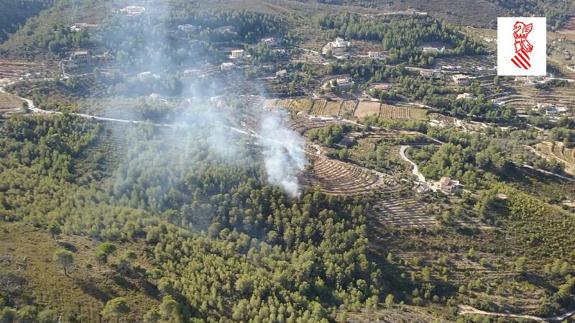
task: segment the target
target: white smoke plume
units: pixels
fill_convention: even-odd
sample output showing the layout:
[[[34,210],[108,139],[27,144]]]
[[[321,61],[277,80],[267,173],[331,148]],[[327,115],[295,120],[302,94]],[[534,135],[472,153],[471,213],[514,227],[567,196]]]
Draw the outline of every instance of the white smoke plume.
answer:
[[[264,163],[268,178],[268,180],[271,184],[280,186],[284,191],[292,197],[299,197],[300,189],[298,176],[304,169],[306,165],[305,148],[305,142],[303,138],[283,124],[282,119],[282,114],[278,112],[270,112],[261,119],[261,130],[259,142],[263,149],[264,159]]]

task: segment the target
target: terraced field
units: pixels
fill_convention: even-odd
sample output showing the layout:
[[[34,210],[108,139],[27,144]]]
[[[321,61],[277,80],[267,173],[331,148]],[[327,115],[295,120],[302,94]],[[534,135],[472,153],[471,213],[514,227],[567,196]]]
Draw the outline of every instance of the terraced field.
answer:
[[[379,116],[388,119],[415,120],[426,120],[427,109],[414,107],[407,105],[389,105],[374,101],[359,101],[354,100],[336,101],[331,101],[323,99],[314,99],[300,98],[297,99],[266,100],[265,106],[268,108],[277,107],[282,107],[294,112],[303,112],[307,114],[315,116],[336,117],[340,117],[346,119],[361,119],[370,116]]]
[[[322,115],[327,116],[339,116],[341,108],[344,102],[345,101],[328,101],[325,107],[324,111]]]
[[[299,133],[303,135],[308,131],[314,129],[320,128],[332,124],[340,124],[342,121],[334,120],[317,120],[309,117],[301,113],[299,113],[293,116],[289,124],[290,128]]]
[[[328,101],[326,100],[315,100],[314,102],[313,100],[313,105],[311,109],[309,110],[309,114],[313,115],[317,115],[319,116],[324,115],[324,111],[326,107]]]
[[[0,116],[7,115],[15,113],[17,113],[23,105],[23,101],[22,101],[17,97],[9,94],[3,93],[0,92]]]
[[[541,142],[536,145],[535,148],[537,151],[548,159],[556,160],[563,163],[565,166],[565,172],[572,175],[575,175],[575,149],[571,148],[566,148],[562,142]]]
[[[542,90],[538,89],[533,85],[526,85],[522,83],[520,84],[512,84],[509,91],[503,93],[499,93],[489,96],[490,99],[494,99],[508,106],[514,107],[519,113],[524,113],[527,107],[534,107],[538,104],[543,103],[566,107],[570,109],[570,115],[573,116],[573,110],[575,110],[575,86],[572,84],[562,87],[557,87],[552,90]]]
[[[349,119],[353,118],[354,113],[359,102],[355,101],[344,101],[344,102],[341,107],[340,114],[340,116],[344,118]]]
[[[435,214],[429,209],[427,204],[414,197],[407,198],[390,196],[379,199],[373,207],[373,217],[380,223],[386,225],[390,225],[402,228],[425,228],[435,226],[438,222],[435,218]]]
[[[380,113],[380,117],[387,119],[398,119],[421,120],[425,120],[427,111],[425,109],[409,107],[403,107],[393,106],[382,104]]]
[[[327,157],[315,155],[309,155],[311,165],[311,169],[302,181],[305,186],[312,187],[319,187],[323,193],[330,195],[357,195],[368,194],[376,191],[390,192],[400,190],[401,186],[391,178],[378,175],[368,170],[352,164],[327,158]]]
[[[359,118],[364,118],[370,116],[379,116],[380,114],[380,109],[381,103],[377,102],[367,101],[360,101],[354,113],[354,117]]]

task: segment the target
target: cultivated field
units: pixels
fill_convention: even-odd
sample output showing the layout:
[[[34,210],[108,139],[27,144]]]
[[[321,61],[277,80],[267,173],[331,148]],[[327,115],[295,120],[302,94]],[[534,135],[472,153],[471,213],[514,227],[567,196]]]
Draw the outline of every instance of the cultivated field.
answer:
[[[276,107],[282,107],[294,112],[303,112],[312,116],[335,117],[340,117],[346,119],[361,119],[370,116],[379,116],[386,119],[413,120],[426,120],[427,109],[413,107],[406,105],[391,105],[373,101],[358,101],[354,100],[334,101],[319,99],[297,98],[299,99],[288,99],[266,100],[265,106],[269,108]]]
[[[340,114],[340,116],[344,118],[351,119],[357,106],[357,101],[344,101],[341,107]]]
[[[571,83],[567,83],[562,86],[556,86],[551,89],[544,87],[539,89],[533,84],[526,83],[523,79],[518,81],[504,82],[505,91],[497,93],[492,93],[486,97],[490,99],[495,100],[506,106],[514,107],[518,113],[525,113],[527,108],[533,108],[540,104],[552,104],[561,107],[565,107],[569,109],[568,115],[573,117],[573,112],[575,108],[575,84]],[[492,81],[488,80],[482,80],[482,87],[487,88],[492,86]]]
[[[310,130],[324,127],[333,124],[341,124],[341,121],[335,120],[317,120],[311,119],[304,115],[298,113],[297,115],[293,116],[290,122],[290,128],[299,133],[303,135],[305,133]]]
[[[0,60],[0,82],[3,79],[16,80],[27,77],[46,77],[49,72],[49,63],[32,62],[22,61],[4,60]]]
[[[339,116],[341,108],[344,102],[345,101],[328,101],[326,105],[324,110],[323,115],[328,116]]]
[[[360,101],[355,111],[354,116],[355,117],[361,119],[370,116],[379,116],[380,114],[380,109],[381,103],[377,102],[365,101]]]
[[[566,148],[562,142],[542,142],[535,145],[535,149],[541,154],[549,159],[559,161],[565,165],[565,172],[572,175],[575,175],[575,149],[571,148]]]
[[[313,100],[313,105],[309,112],[309,114],[314,115],[324,115],[324,112],[328,101],[326,100],[315,100],[314,102]]]
[[[418,108],[404,107],[400,107],[382,104],[381,108],[380,117],[387,119],[398,119],[421,120],[426,120],[426,115],[427,111],[424,109]]]
[[[23,105],[23,101],[18,98],[18,97],[8,94],[4,93],[0,93],[0,116],[7,115],[19,112]]]
[[[357,195],[366,194],[374,192],[388,192],[400,190],[401,186],[391,178],[381,176],[361,167],[348,163],[336,160],[330,159],[324,156],[310,155],[311,166],[310,170],[303,180],[304,185],[311,187],[319,187],[324,194],[333,195]]]
[[[401,228],[418,228],[431,227],[437,224],[438,222],[435,218],[435,214],[430,207],[430,205],[423,202],[414,197],[407,198],[390,196],[379,199],[373,207],[373,215],[378,222],[385,225],[392,225]]]

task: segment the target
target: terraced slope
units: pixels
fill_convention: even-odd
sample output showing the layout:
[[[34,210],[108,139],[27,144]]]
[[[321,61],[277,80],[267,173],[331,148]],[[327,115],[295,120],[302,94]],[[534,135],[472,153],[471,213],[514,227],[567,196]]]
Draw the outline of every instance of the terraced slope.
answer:
[[[437,224],[438,222],[435,218],[435,214],[427,209],[427,204],[415,198],[404,198],[388,197],[390,198],[380,199],[373,207],[374,217],[382,224],[396,226],[402,228],[418,228],[431,227]]]
[[[391,178],[384,176],[386,175],[376,173],[352,164],[328,158],[324,156],[314,154],[309,156],[311,164],[311,169],[302,181],[304,185],[311,187],[315,186],[320,188],[323,193],[330,195],[359,195],[368,194],[374,192],[391,192],[401,190],[401,185]]]
[[[571,148],[566,148],[563,143],[559,142],[541,142],[536,145],[535,148],[539,153],[551,160],[556,160],[563,163],[565,166],[565,172],[572,175],[575,175],[575,149]]]

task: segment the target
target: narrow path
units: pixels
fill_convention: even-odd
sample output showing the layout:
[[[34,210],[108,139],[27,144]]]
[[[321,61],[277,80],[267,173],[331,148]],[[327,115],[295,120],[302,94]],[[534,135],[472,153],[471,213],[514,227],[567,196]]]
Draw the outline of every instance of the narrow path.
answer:
[[[471,306],[465,305],[460,305],[458,311],[458,315],[476,314],[488,316],[504,317],[515,318],[527,319],[539,322],[560,322],[574,315],[575,315],[575,310],[570,311],[562,315],[545,318],[540,317],[531,315],[525,315],[505,313],[493,312],[489,312],[477,309]]]
[[[412,170],[412,174],[413,174],[418,178],[418,182],[425,183],[426,183],[426,179],[424,175],[420,172],[418,167],[416,163],[409,159],[406,154],[406,150],[411,146],[403,145],[400,148],[400,154],[401,158],[407,162],[412,165],[413,169]]]

